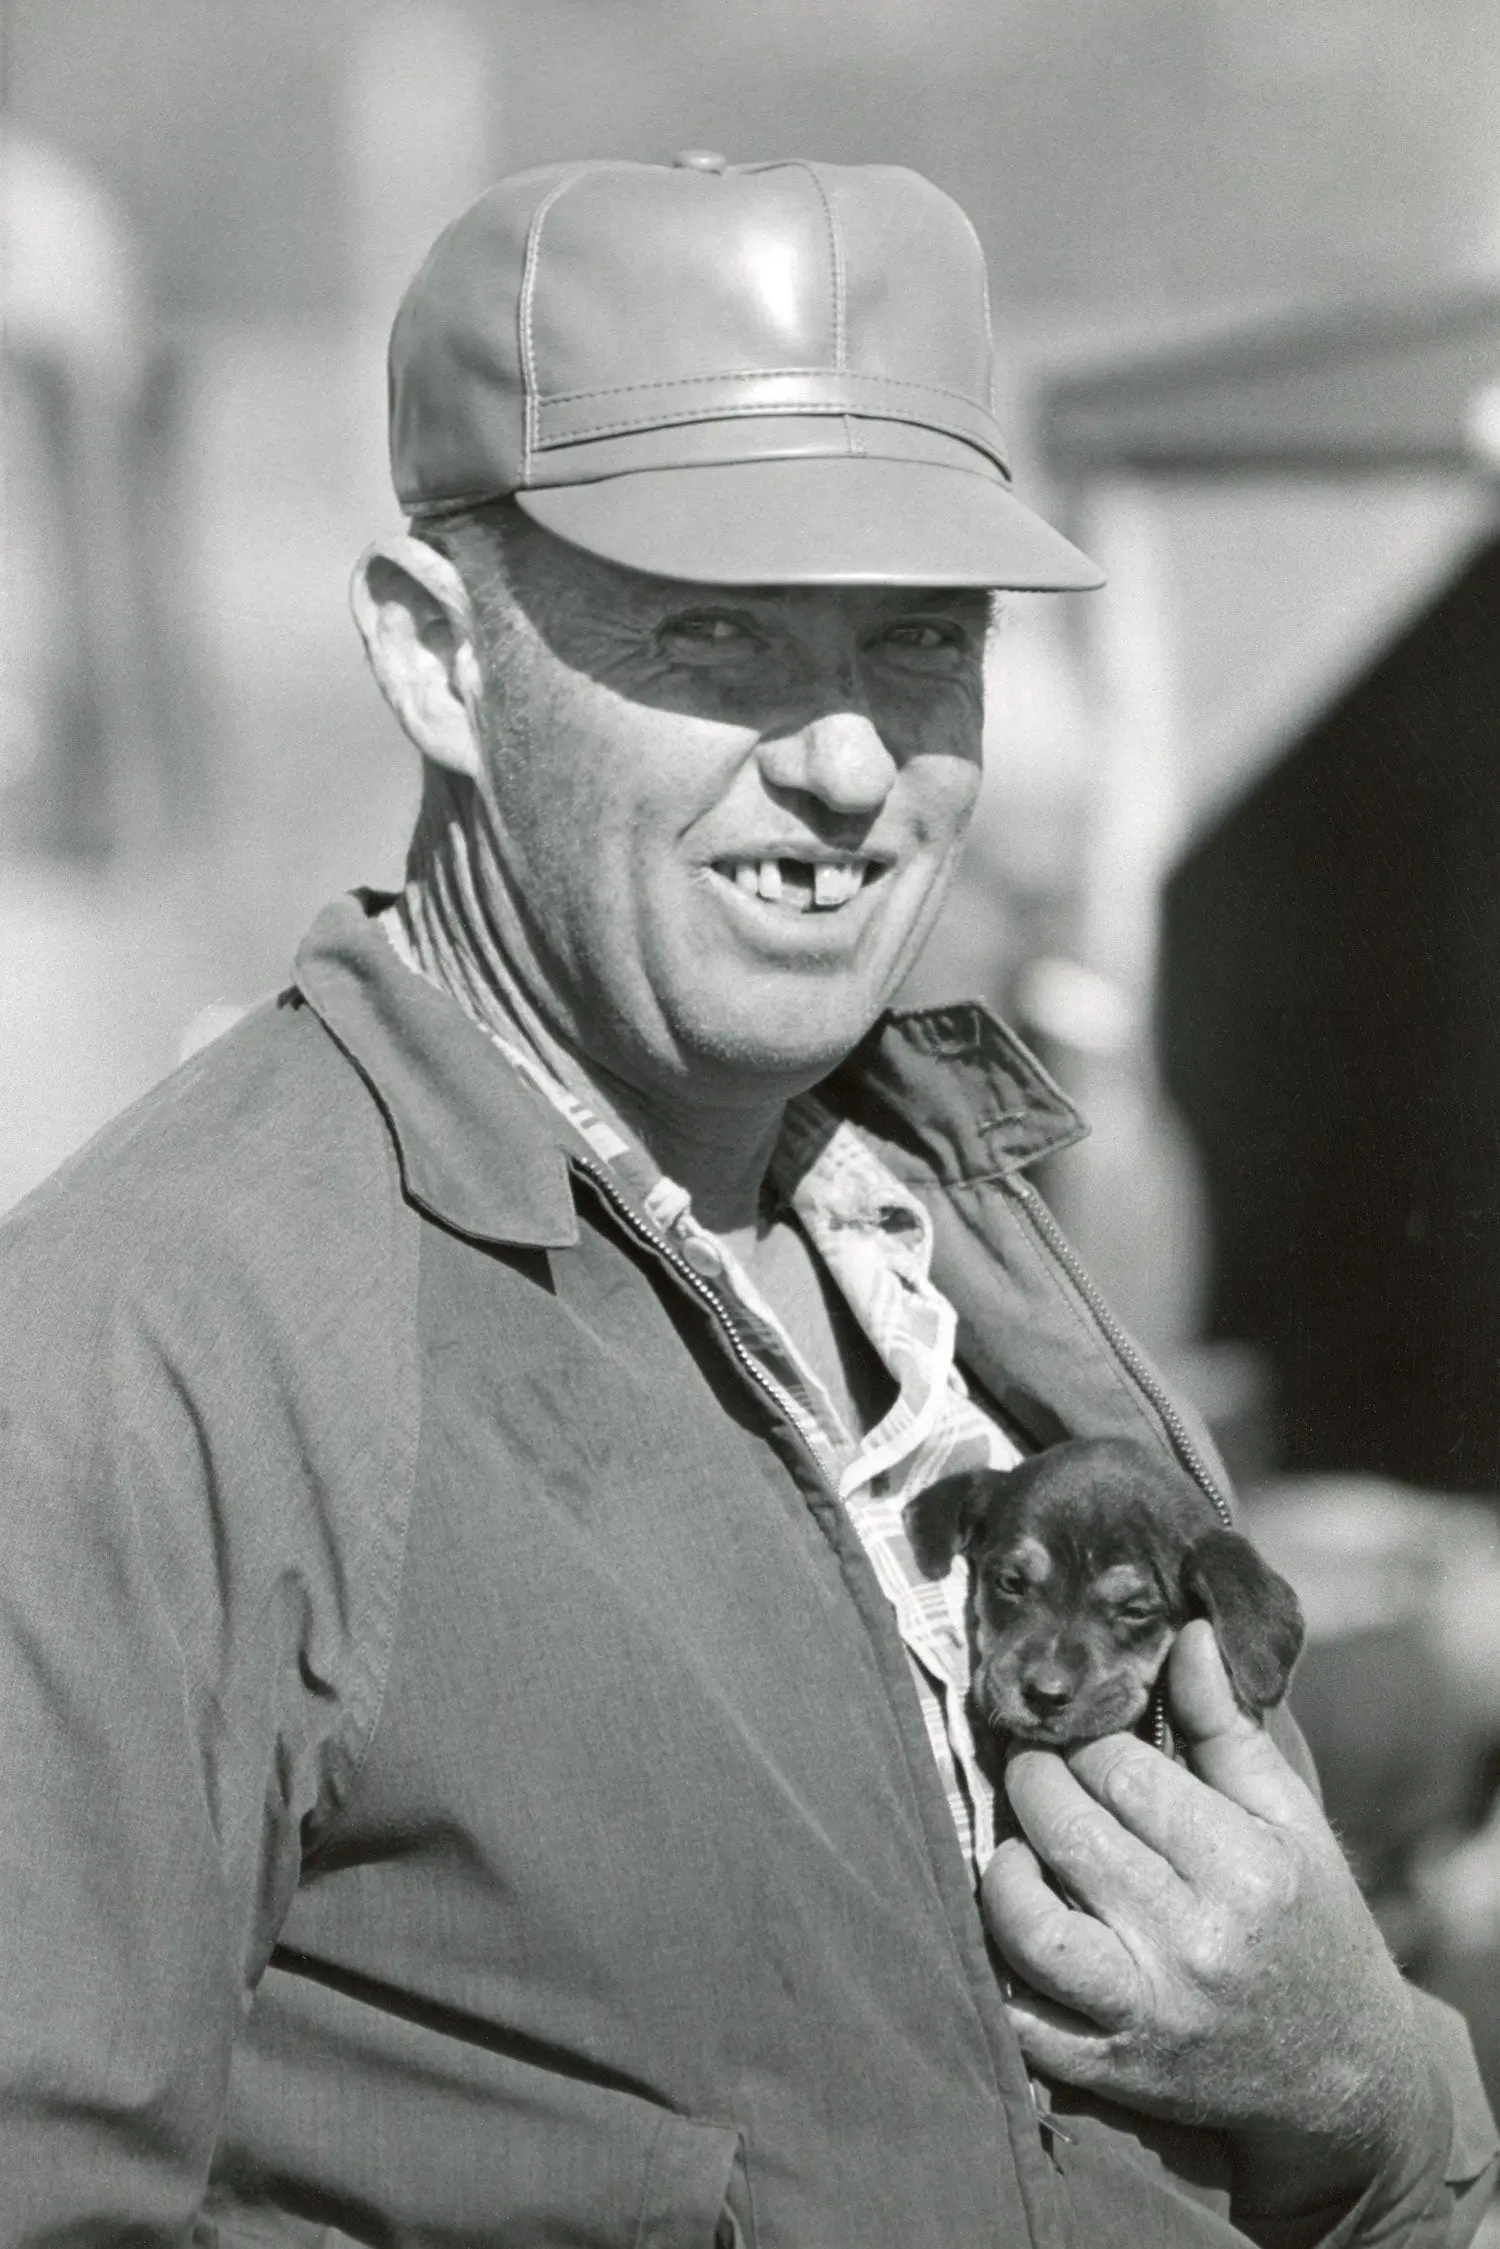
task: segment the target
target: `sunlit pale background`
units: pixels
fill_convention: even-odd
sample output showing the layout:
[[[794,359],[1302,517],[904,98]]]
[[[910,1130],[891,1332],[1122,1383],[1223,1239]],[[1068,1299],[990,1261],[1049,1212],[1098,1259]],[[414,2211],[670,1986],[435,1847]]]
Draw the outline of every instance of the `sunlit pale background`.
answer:
[[[283,981],[300,931],[336,890],[398,877],[414,764],[363,674],[343,594],[351,558],[396,518],[383,471],[383,340],[397,296],[436,228],[500,170],[577,154],[664,158],[680,147],[912,163],[959,197],[985,238],[1019,470],[1111,570],[1103,597],[1012,602],[994,657],[989,778],[971,853],[911,998],[977,990],[1015,1014],[1098,1128],[1045,1184],[1120,1306],[1213,1420],[1243,1476],[1260,1533],[1304,1587],[1313,1632],[1301,1700],[1352,1847],[1405,1956],[1470,2005],[1493,2072],[1500,2061],[1500,1840],[1482,1825],[1500,1763],[1500,1042],[1500,860],[1494,471],[1500,444],[1500,23],[1490,0],[204,0],[199,0],[6,0],[3,24],[3,605],[0,609],[0,1210],[183,1055]]]

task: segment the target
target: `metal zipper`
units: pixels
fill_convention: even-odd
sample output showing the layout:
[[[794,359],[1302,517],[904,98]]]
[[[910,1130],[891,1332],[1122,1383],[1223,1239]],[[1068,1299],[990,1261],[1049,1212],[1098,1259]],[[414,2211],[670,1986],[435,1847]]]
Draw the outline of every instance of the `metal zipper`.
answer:
[[[1036,1227],[1078,1290],[1110,1344],[1155,1408],[1168,1431],[1181,1462],[1210,1499],[1226,1527],[1233,1528],[1232,1511],[1213,1474],[1196,1447],[1189,1430],[1137,1347],[1115,1318],[1037,1189],[1025,1178],[1017,1177],[1012,1184]]]
[[[825,1482],[836,1494],[838,1483],[836,1468],[818,1432],[791,1395],[761,1367],[745,1343],[726,1305],[703,1277],[659,1233],[642,1221],[605,1171],[586,1157],[574,1156],[576,1167],[585,1172],[629,1231],[659,1255],[712,1311],[742,1369],[797,1431]]]

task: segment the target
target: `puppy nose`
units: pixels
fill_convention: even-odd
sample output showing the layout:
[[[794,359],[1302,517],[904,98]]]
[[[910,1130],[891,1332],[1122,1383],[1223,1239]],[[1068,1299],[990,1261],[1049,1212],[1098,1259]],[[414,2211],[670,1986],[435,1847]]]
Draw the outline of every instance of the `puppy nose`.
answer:
[[[1022,1680],[1022,1693],[1028,1705],[1039,1715],[1055,1715],[1066,1705],[1071,1696],[1071,1684],[1062,1673],[1051,1670],[1030,1673]]]

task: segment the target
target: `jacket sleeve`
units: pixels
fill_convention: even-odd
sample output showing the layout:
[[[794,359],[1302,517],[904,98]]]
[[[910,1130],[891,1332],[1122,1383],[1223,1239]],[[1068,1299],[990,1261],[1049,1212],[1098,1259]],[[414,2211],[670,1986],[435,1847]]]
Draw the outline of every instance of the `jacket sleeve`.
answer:
[[[1408,2133],[1358,2205],[1329,2229],[1314,2229],[1316,2249],[1466,2249],[1494,2193],[1500,2142],[1475,2062],[1467,2028],[1456,2011],[1421,1991],[1413,1992],[1417,2020],[1432,2077],[1434,2094],[1427,2114],[1414,2113]],[[1285,2249],[1300,2249],[1303,2236]],[[1269,2249],[1284,2249],[1278,2239]]]
[[[1430,2098],[1414,2108],[1401,2140],[1355,2206],[1268,2223],[1242,2221],[1260,2249],[1467,2249],[1491,2200],[1500,2162],[1500,2144],[1461,2016],[1419,1990],[1413,1996],[1430,2075]]]
[[[218,1759],[195,1725],[191,1659],[142,1514],[168,1492],[184,1512],[205,1510],[204,1462],[194,1461],[190,1405],[138,1373],[121,1397],[87,1365],[104,1342],[90,1316],[53,1298],[44,1275],[21,1267],[0,1298],[0,1513],[6,1562],[0,1576],[0,2149],[0,2243],[125,2236],[144,2245],[183,2241],[198,2207],[242,1994],[236,1916],[220,1845],[224,1803]]]
[[[1443,2167],[1443,2183],[1452,2205],[1441,2240],[1444,2249],[1466,2249],[1492,2200],[1500,2174],[1500,2134],[1480,2075],[1467,2025],[1457,2010],[1420,1989],[1414,1993],[1419,2028],[1433,2064],[1448,2093],[1453,2118]]]
[[[0,2173],[0,2249],[87,2239],[150,2249],[187,2239],[203,2193],[238,2027],[298,1878],[303,1841],[354,1767],[378,1697],[376,1614],[391,1596],[373,1577],[392,1465],[378,1456],[394,1369],[373,1357],[368,1385],[350,1387],[338,1337],[365,1339],[359,1305],[298,1303],[291,1278],[312,1262],[293,1240],[155,1174],[132,1177],[128,1166],[51,1185],[0,1230]],[[371,1289],[389,1291],[375,1227],[368,1263]]]

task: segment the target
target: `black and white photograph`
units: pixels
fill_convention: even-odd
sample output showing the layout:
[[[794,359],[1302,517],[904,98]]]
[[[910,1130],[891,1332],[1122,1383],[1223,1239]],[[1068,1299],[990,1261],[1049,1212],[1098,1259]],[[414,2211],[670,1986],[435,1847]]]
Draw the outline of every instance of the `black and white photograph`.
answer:
[[[0,2249],[1500,2249],[1500,14],[1485,0],[0,0]]]

